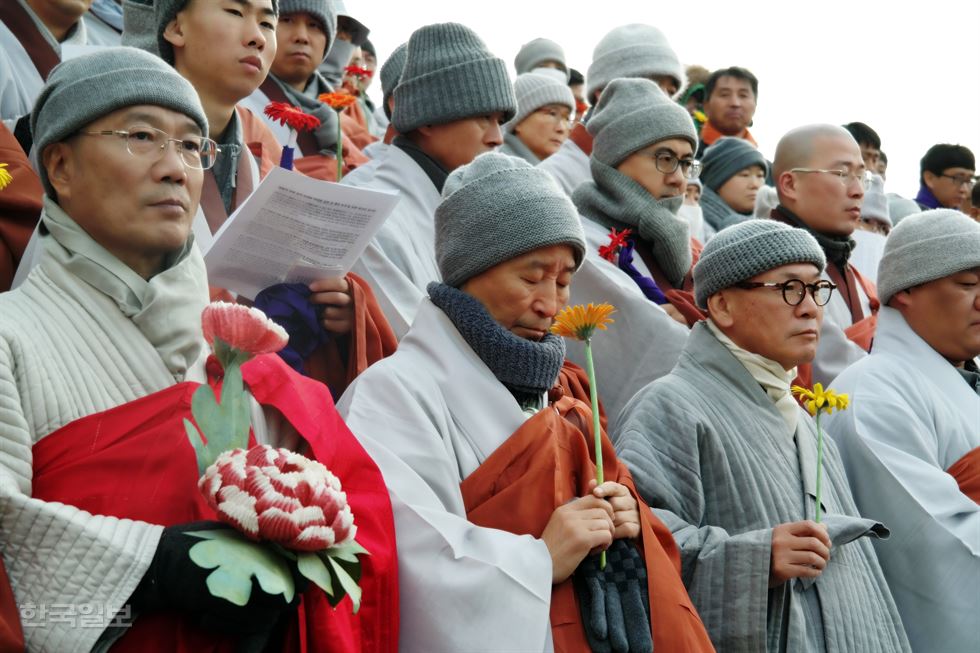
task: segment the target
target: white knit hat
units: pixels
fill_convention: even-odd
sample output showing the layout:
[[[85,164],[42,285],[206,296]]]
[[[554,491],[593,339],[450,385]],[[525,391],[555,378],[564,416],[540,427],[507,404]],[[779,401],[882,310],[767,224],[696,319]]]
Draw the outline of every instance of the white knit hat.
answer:
[[[589,101],[595,103],[594,95],[616,78],[642,77],[647,78],[659,75],[672,76],[680,89],[684,78],[683,69],[676,54],[662,31],[655,27],[642,24],[630,24],[612,29],[596,46],[593,53],[593,60],[588,69],[586,90]]]

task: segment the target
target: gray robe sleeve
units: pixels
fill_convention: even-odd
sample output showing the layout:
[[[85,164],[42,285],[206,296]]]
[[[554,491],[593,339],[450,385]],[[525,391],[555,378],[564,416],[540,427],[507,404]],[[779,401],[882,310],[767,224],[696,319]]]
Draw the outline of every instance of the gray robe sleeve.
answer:
[[[683,581],[705,625],[715,642],[724,641],[727,650],[750,651],[767,650],[768,583],[770,562],[772,529],[766,528],[732,535],[724,529],[705,524],[705,494],[700,468],[700,457],[711,453],[701,451],[702,442],[710,440],[709,428],[692,412],[676,379],[662,379],[637,394],[624,411],[622,425],[614,440],[617,453],[630,469],[637,488],[643,498],[671,531],[681,552]],[[723,510],[738,510],[738,506],[725,506]]]

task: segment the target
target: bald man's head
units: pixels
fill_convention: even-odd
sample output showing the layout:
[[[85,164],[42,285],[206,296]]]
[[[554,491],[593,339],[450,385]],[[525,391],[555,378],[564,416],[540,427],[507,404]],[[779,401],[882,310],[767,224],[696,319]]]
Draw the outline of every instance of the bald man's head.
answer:
[[[859,222],[864,189],[860,179],[865,170],[860,148],[849,132],[840,126],[828,124],[816,124],[796,128],[784,135],[777,145],[773,167],[773,175],[781,205],[795,214],[814,230],[830,235],[849,236]],[[848,173],[842,177],[837,171]]]

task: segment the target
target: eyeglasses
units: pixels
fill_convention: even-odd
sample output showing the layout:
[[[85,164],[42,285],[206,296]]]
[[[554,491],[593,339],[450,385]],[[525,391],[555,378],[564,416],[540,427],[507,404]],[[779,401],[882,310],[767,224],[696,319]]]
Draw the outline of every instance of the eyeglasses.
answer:
[[[564,115],[560,110],[547,107],[541,107],[534,112],[540,114],[551,119],[554,123],[569,128],[574,121],[574,117],[569,115]]]
[[[980,177],[976,176],[962,175],[950,175],[943,173],[939,175],[952,180],[956,186],[964,186],[962,185],[972,186],[977,182]]]
[[[823,173],[837,176],[845,187],[850,183],[855,181],[859,183],[865,191],[869,189],[872,181],[871,175],[867,171],[855,172],[844,170],[820,169],[802,168],[793,168],[789,172],[798,173]]]
[[[746,289],[768,288],[781,290],[784,301],[791,306],[797,306],[802,302],[808,290],[817,306],[823,306],[827,304],[837,286],[830,281],[822,280],[816,283],[808,284],[799,279],[791,279],[781,283],[775,282],[739,282],[735,287]]]
[[[169,142],[175,143],[182,160],[188,168],[206,170],[213,166],[220,150],[216,142],[208,138],[200,136],[191,136],[180,139],[171,137],[167,132],[151,127],[141,126],[122,130],[110,130],[78,132],[83,135],[104,136],[115,136],[125,140],[127,150],[132,156],[157,161],[162,158]]]
[[[657,170],[665,174],[675,173],[679,166],[687,179],[696,179],[700,174],[702,166],[700,162],[692,158],[688,158],[682,159],[669,152],[659,152],[651,155],[654,159]]]

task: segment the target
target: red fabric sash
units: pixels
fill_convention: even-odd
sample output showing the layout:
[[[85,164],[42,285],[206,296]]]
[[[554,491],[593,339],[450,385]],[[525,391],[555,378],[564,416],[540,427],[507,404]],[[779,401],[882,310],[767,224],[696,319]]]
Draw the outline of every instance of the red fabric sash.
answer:
[[[590,156],[593,148],[593,139],[582,122],[577,122],[573,127],[568,138],[576,145],[588,156]]]
[[[957,482],[962,492],[977,503],[980,504],[980,446],[969,452],[951,466],[947,471]]]
[[[184,382],[107,411],[78,419],[42,439],[34,447],[34,497],[69,504],[92,513],[168,525],[216,517],[197,489],[196,460],[182,424],[183,417],[191,418],[190,401],[198,383]],[[362,561],[363,602],[356,616],[348,599],[331,609],[324,593],[314,586],[304,594],[283,651],[353,651],[396,652],[398,633],[397,562],[393,518],[388,493],[379,470],[337,414],[326,386],[296,374],[275,355],[263,355],[242,366],[244,379],[257,402],[277,409],[304,439],[309,449],[306,454],[326,465],[341,480],[358,527],[357,540],[372,553]],[[112,651],[213,652],[234,650],[234,641],[201,630],[176,611],[141,615]]]
[[[7,0],[0,4],[0,19],[11,31],[28,54],[42,80],[46,80],[51,71],[60,61],[59,55],[40,31],[38,27],[26,9],[16,0]]]
[[[565,502],[588,493],[588,482],[596,477],[591,434],[591,412],[586,405],[570,396],[564,396],[550,407],[539,412],[514,433],[475,471],[462,482],[461,487],[468,519],[481,526],[540,537],[553,511]],[[640,505],[641,534],[637,541],[642,550],[647,567],[650,616],[655,650],[675,652],[714,651],[713,647],[681,580],[679,552],[670,532],[639,497],[627,467],[619,462],[610,441],[603,432],[602,444],[605,478],[617,481],[628,487]],[[553,586],[551,605],[551,623],[555,653],[590,653],[572,580]]]

